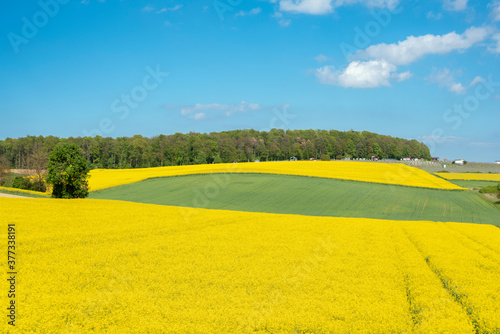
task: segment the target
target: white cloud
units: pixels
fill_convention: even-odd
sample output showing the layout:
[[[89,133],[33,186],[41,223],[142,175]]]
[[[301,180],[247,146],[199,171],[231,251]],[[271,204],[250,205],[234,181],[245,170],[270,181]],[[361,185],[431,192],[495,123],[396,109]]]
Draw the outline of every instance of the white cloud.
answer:
[[[260,109],[262,107],[258,104],[242,102],[239,104],[220,104],[216,103],[206,104],[197,104],[193,106],[178,106],[166,105],[165,107],[169,109],[180,109],[181,115],[185,116],[190,115],[189,118],[197,120],[207,118],[207,113],[205,112],[211,111],[218,115],[222,114],[227,117],[228,117],[237,112],[244,112],[256,110]]]
[[[451,72],[448,68],[444,68],[443,70],[439,71],[435,69],[433,71],[426,79],[430,82],[438,84],[441,87],[445,87],[451,92],[458,94],[465,94],[467,89],[481,82],[485,81],[485,79],[479,76],[477,76],[471,81],[469,85],[465,86],[461,83],[457,82],[455,79],[455,73]],[[460,75],[459,71],[457,74]]]
[[[283,14],[280,12],[275,12],[273,15],[273,17],[277,19],[279,24],[284,27],[286,27],[290,25],[291,21],[291,19],[287,19],[283,18]]]
[[[145,6],[143,9],[142,7],[142,11],[146,12],[150,12],[155,10],[155,8],[150,5]]]
[[[468,0],[444,0],[443,6],[446,10],[453,11],[462,11],[466,9],[467,7]]]
[[[298,13],[311,14],[324,14],[329,13],[333,11],[332,1],[328,0],[300,0],[296,1],[292,0],[284,0],[280,2],[280,10]]]
[[[441,54],[448,53],[455,50],[464,50],[485,39],[489,34],[489,29],[483,28],[471,27],[462,34],[458,34],[453,32],[443,35],[432,35],[430,34],[416,37],[412,36],[407,37],[406,40],[391,44],[384,43],[371,46],[364,50],[357,53],[357,56],[367,58],[378,59],[382,59],[396,65],[403,65],[411,63],[428,54]]]
[[[407,80],[413,75],[409,72],[397,72],[397,65],[407,65],[414,62],[428,54],[444,54],[455,50],[462,51],[471,47],[475,44],[486,39],[490,34],[490,30],[486,28],[471,27],[461,34],[454,32],[443,35],[408,36],[405,40],[390,44],[384,43],[370,46],[364,50],[359,51],[353,56],[359,60],[352,61],[344,70],[337,70],[332,66],[326,66],[316,69],[314,73],[320,83],[325,84],[338,85],[343,87],[368,88],[383,86],[390,86],[391,81],[402,81]],[[453,75],[447,68],[440,72],[434,71],[426,80],[436,83],[454,93],[463,94],[469,86],[477,84],[481,78],[476,77],[466,89],[463,84],[455,81]],[[496,52],[500,52],[500,33],[493,36],[498,40]],[[315,58],[319,61],[324,59],[323,54]]]
[[[332,59],[328,57],[323,54],[320,54],[314,58],[316,61],[320,63],[325,62],[330,60]]]
[[[407,79],[412,75],[408,72],[400,73],[395,72],[396,66],[383,60],[371,60],[366,62],[356,61],[351,62],[345,70],[335,70],[333,66],[325,66],[315,70],[315,74],[319,82],[323,84],[337,85],[342,87],[363,88],[372,88],[382,86],[390,86],[390,80],[402,81]]]
[[[426,16],[427,16],[428,19],[431,19],[438,20],[442,18],[442,13],[438,13],[436,14],[431,11],[429,11]]]
[[[201,120],[206,118],[206,114],[204,113],[197,113],[188,117],[195,120]]]
[[[484,81],[485,81],[485,79],[479,76],[476,76],[469,85],[468,87],[471,87],[475,85]]]
[[[492,46],[489,47],[488,50],[493,53],[500,53],[500,33],[497,33],[493,35],[492,38],[495,42],[496,44]]]
[[[449,91],[458,94],[464,94],[466,91],[465,87],[460,83],[456,82],[457,83],[453,83],[448,87]]]
[[[284,27],[288,27],[290,25],[291,21],[291,19],[282,19],[278,21],[280,25]]]
[[[279,0],[279,7],[281,11],[306,14],[318,15],[327,14],[333,12],[336,8],[347,5],[360,4],[366,5],[368,7],[386,8],[393,9],[399,4],[399,0]],[[270,1],[274,3],[275,1]]]
[[[456,82],[454,75],[448,68],[444,68],[443,70],[439,71],[435,69],[433,71],[426,79],[429,82],[438,84],[441,87],[445,87],[451,92],[458,94],[465,94],[466,90],[461,83]]]
[[[489,3],[489,7],[493,7],[491,14],[493,18],[494,21],[500,21],[500,1],[495,1],[490,4]]]
[[[165,7],[158,10],[154,9],[156,8],[150,5],[148,5],[141,10],[145,12],[150,12],[154,11],[158,14],[170,11],[176,11],[180,9],[184,5],[177,5],[171,8]]]
[[[238,16],[243,16],[256,15],[262,12],[262,9],[259,7],[255,8],[254,8],[247,12],[246,12],[242,10],[234,15],[237,17]]]
[[[406,80],[408,80],[413,75],[411,72],[407,71],[406,72],[398,73],[393,73],[390,77],[399,82]]]

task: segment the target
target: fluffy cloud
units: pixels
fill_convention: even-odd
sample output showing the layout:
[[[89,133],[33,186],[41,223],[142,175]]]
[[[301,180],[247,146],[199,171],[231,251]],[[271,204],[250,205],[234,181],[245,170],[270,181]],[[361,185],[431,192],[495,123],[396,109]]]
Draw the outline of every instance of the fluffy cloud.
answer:
[[[453,32],[443,35],[432,35],[430,34],[416,37],[410,36],[405,40],[397,43],[389,44],[384,43],[371,46],[363,51],[358,52],[357,56],[367,58],[378,59],[382,59],[396,65],[404,65],[409,64],[428,54],[441,54],[448,53],[455,50],[464,50],[470,48],[475,44],[486,39],[489,34],[489,29],[483,28],[471,27],[462,34],[458,34]]]
[[[281,26],[286,27],[290,25],[291,21],[292,20],[283,18],[283,14],[280,12],[275,12],[273,16],[274,17],[276,18]]]
[[[468,0],[444,0],[443,6],[446,10],[453,11],[462,11],[466,9],[467,7]]]
[[[493,8],[491,14],[495,22],[496,21],[500,21],[500,1],[495,1],[488,6]]]
[[[189,118],[196,120],[201,120],[205,118],[206,118],[206,114],[204,113],[197,113],[193,115],[188,116],[190,117]]]
[[[403,81],[408,79],[413,75],[409,72],[397,72],[397,66],[410,64],[414,62],[428,54],[445,54],[456,50],[461,51],[467,49],[484,40],[490,35],[490,30],[483,28],[471,27],[461,34],[454,32],[443,35],[437,35],[409,36],[404,40],[397,43],[389,44],[384,43],[370,46],[364,50],[357,52],[353,57],[358,59],[353,61],[343,70],[337,70],[332,66],[326,66],[316,69],[314,73],[320,83],[325,84],[338,85],[343,87],[368,88],[383,86],[390,86],[390,81]],[[448,69],[431,74],[426,80],[436,83],[454,93],[462,94],[467,90],[461,83],[455,82],[453,75]],[[500,33],[493,36],[497,41],[497,48],[490,51],[494,52],[500,52]],[[318,59],[323,59],[321,54]],[[475,84],[474,80],[471,85]]]
[[[434,70],[433,69],[433,73],[426,78],[427,81],[438,84],[441,87],[445,87],[451,92],[458,94],[464,94],[466,91],[465,87],[462,84],[455,81],[454,74],[447,68],[440,71]]]
[[[412,76],[409,72],[399,73],[396,72],[396,66],[383,60],[371,60],[366,62],[356,61],[351,62],[345,70],[335,70],[333,66],[325,66],[320,68],[315,71],[315,74],[319,82],[323,84],[338,85],[343,87],[362,88],[372,88],[382,86],[390,86],[390,81],[402,81],[407,79]]]
[[[400,0],[279,0],[279,7],[281,11],[317,15],[327,14],[333,12],[338,7],[356,4],[362,4],[372,8],[374,7],[381,8],[385,8],[394,9],[398,4]]]
[[[500,33],[499,33],[492,35],[492,39],[495,41],[495,45],[492,45],[494,46],[488,48],[489,51],[495,53],[500,53]]]
[[[441,87],[445,87],[451,92],[458,94],[465,94],[467,89],[481,82],[485,81],[485,79],[479,76],[477,76],[472,80],[470,84],[465,87],[462,83],[457,82],[455,79],[455,74],[451,72],[448,68],[444,68],[443,70],[439,71],[435,69],[433,71],[426,79],[429,82],[438,84]]]
[[[320,63],[325,62],[329,60],[330,60],[332,59],[322,54],[319,54],[318,56],[314,58],[316,61]]]

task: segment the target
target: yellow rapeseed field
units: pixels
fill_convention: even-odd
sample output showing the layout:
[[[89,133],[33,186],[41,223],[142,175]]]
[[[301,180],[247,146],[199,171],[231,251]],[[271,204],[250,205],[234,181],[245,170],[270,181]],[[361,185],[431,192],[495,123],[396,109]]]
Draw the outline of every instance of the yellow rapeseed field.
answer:
[[[289,162],[273,162],[226,164],[214,164],[179,166],[135,169],[109,170],[100,169],[91,171],[89,183],[91,191],[132,183],[154,177],[176,176],[183,175],[215,173],[257,173],[294,175],[331,178],[409,186],[442,189],[465,189],[437,177],[417,168],[412,167],[397,163],[392,164],[349,161],[307,161]]]
[[[103,200],[15,199],[0,198],[0,210],[3,227],[1,249],[7,250],[7,223],[16,225],[18,267],[16,301],[18,315],[15,328],[7,324],[5,314],[1,325],[3,333],[331,333],[499,333],[500,326],[500,229],[496,226],[450,223],[391,221],[368,219],[321,217],[183,208]],[[8,282],[3,279],[1,304],[6,314]],[[0,267],[5,276],[7,271],[5,258]]]
[[[500,182],[500,174],[486,173],[434,173],[437,175],[445,179],[450,180],[473,180],[492,181],[496,181]]]

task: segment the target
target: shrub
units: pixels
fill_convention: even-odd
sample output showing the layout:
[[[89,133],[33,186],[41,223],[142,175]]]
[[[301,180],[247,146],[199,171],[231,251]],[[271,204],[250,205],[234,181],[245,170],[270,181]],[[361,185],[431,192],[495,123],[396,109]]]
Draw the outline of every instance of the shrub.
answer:
[[[26,190],[37,191],[45,192],[46,191],[46,187],[45,183],[40,184],[40,185],[34,182],[29,178],[31,177],[25,177],[17,175],[14,179],[12,183],[12,187],[14,188]]]
[[[500,192],[500,184],[493,186],[488,186],[484,187],[479,190],[480,193],[493,194],[499,194]]]

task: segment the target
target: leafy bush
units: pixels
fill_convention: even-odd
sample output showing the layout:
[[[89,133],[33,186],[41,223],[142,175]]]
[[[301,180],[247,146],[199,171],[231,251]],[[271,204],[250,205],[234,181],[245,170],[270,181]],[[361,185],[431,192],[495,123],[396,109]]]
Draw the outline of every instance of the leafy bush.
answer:
[[[322,154],[320,158],[322,162],[323,161],[330,161],[330,156],[326,154]]]
[[[43,182],[41,185],[41,189],[40,190],[40,185],[37,184],[32,181],[29,177],[24,177],[19,175],[14,178],[14,179],[12,183],[12,187],[14,188],[28,190],[45,192],[46,190],[46,186]]]
[[[495,186],[490,186],[484,187],[479,190],[480,193],[492,194],[496,194],[500,195],[500,184],[499,184]]]

